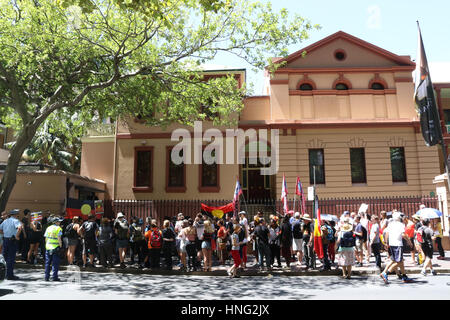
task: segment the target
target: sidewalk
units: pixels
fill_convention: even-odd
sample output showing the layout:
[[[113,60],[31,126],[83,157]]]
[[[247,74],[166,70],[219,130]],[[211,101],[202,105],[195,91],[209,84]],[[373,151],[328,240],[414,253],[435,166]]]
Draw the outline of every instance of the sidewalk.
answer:
[[[231,267],[232,261],[228,260],[226,265],[216,265],[214,257],[212,272],[197,271],[193,272],[181,272],[178,267],[174,266],[173,270],[158,269],[160,270],[139,269],[136,265],[128,265],[124,270],[118,267],[110,268],[104,268],[98,265],[94,268],[90,267],[84,268],[80,268],[82,272],[93,272],[112,273],[135,274],[162,275],[170,276],[175,275],[217,276],[228,276],[227,269]],[[271,275],[286,276],[328,276],[335,275],[337,276],[342,274],[341,270],[334,266],[331,271],[320,272],[321,264],[318,259],[316,269],[305,270],[304,266],[298,267],[296,262],[292,263],[290,268],[286,267],[284,260],[282,260],[282,268],[274,267],[272,271],[260,271],[256,264],[256,260],[252,255],[248,256],[247,268],[239,273],[242,276],[267,276]],[[438,273],[450,273],[450,251],[446,251],[446,256],[445,260],[438,260],[436,252],[433,258],[433,267]],[[354,266],[352,270],[354,275],[368,275],[379,274],[379,270],[376,268],[373,257],[371,257],[370,264],[366,264],[362,267],[358,267]],[[417,274],[421,272],[422,267],[412,263],[410,254],[405,254],[405,269],[407,274]],[[15,268],[38,269],[42,269],[45,267],[41,264],[31,265],[21,262],[16,262]],[[382,253],[382,267],[390,260],[386,258],[386,253]],[[74,270],[67,266],[62,265],[59,270]]]

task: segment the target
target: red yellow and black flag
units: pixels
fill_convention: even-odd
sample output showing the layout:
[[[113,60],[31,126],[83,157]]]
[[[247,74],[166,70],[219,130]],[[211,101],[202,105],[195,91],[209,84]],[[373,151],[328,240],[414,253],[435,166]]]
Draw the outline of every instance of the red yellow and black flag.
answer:
[[[233,203],[230,203],[226,205],[217,207],[209,206],[205,204],[201,203],[201,208],[202,214],[206,214],[208,216],[212,218],[215,218],[222,219],[225,214],[228,213],[233,213],[234,209],[234,207]]]

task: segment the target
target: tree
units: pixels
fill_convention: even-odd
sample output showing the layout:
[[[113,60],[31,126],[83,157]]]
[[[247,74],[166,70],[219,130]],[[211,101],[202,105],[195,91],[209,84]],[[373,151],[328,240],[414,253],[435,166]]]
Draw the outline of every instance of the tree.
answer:
[[[23,153],[33,139],[37,131],[52,114],[78,115],[87,122],[95,116],[103,117],[136,114],[146,115],[148,124],[165,125],[174,122],[191,124],[196,120],[205,118],[205,114],[199,111],[200,106],[212,104],[216,123],[230,123],[230,115],[240,111],[245,88],[238,89],[233,77],[203,80],[199,66],[222,52],[237,55],[259,69],[268,64],[270,69],[276,68],[267,58],[271,56],[286,56],[288,46],[307,38],[309,30],[317,27],[299,16],[289,17],[286,9],[275,13],[269,4],[237,0],[168,0],[134,1],[120,0],[24,0],[18,1],[0,0],[0,115],[3,121],[17,131],[17,139],[11,151],[0,186],[0,211],[4,209],[16,180],[17,167]],[[59,127],[67,129],[67,122],[60,122]],[[80,3],[82,7],[66,5],[72,3]],[[137,6],[138,10],[131,10],[129,6]]]

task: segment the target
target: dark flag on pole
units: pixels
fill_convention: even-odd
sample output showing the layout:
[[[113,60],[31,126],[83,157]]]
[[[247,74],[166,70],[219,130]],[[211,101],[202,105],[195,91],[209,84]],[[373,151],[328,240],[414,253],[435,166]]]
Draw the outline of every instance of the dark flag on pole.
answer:
[[[428,65],[419,24],[418,27],[418,51],[416,60],[415,81],[415,99],[416,107],[420,115],[420,123],[423,137],[427,146],[432,146],[438,144],[442,139],[442,135],[439,116],[435,97],[432,84]]]

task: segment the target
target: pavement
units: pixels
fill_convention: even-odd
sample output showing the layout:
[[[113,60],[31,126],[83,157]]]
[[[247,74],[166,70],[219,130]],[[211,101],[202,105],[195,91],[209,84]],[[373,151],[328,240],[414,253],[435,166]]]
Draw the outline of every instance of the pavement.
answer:
[[[152,270],[146,268],[141,269],[136,265],[127,265],[126,269],[122,269],[118,266],[111,268],[105,268],[97,264],[95,268],[89,267],[79,269],[82,271],[104,273],[134,274],[165,275],[171,276],[176,275],[209,276],[228,276],[227,269],[231,267],[232,261],[229,259],[225,265],[218,265],[213,256],[213,264],[212,271],[208,272],[202,271],[185,272],[180,270],[179,267],[174,266],[173,270],[166,270],[162,269]],[[266,276],[271,275],[294,276],[338,276],[343,273],[337,266],[333,266],[331,271],[319,271],[321,264],[318,259],[316,269],[305,270],[304,264],[299,267],[296,262],[292,263],[289,269],[282,258],[282,268],[274,267],[271,271],[263,270],[259,270],[253,255],[248,255],[247,269],[239,271],[241,276]],[[355,276],[365,276],[379,274],[379,270],[375,267],[374,257],[371,257],[369,265],[366,263],[361,267],[354,266],[351,273]],[[433,258],[433,267],[438,274],[450,274],[450,251],[446,251],[445,260],[438,260],[436,252]],[[410,253],[404,255],[405,267],[406,274],[419,274],[423,266],[416,265],[412,261]],[[20,262],[16,262],[15,268],[22,269],[42,269],[45,267],[40,263],[32,265]],[[75,266],[61,265],[60,270],[66,270],[73,271]],[[385,251],[382,255],[383,266],[389,261]]]

